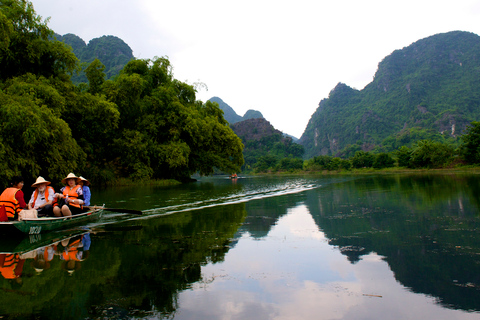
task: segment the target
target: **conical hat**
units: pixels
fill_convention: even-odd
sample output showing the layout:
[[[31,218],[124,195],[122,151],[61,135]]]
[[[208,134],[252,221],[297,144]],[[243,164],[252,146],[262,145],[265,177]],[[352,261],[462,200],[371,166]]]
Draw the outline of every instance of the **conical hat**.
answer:
[[[79,177],[75,176],[73,173],[69,173],[66,178],[65,177],[62,181],[63,185],[64,183],[65,185],[67,180],[72,178],[76,179],[76,184],[78,181]]]
[[[44,183],[46,183],[46,185],[50,185],[52,183],[50,182],[45,180],[43,177],[39,176],[36,180],[36,181],[33,185],[32,183],[32,187],[36,187],[41,184]]]
[[[79,177],[79,178],[82,182],[83,180],[84,185],[86,186],[90,185],[90,182],[82,176]]]

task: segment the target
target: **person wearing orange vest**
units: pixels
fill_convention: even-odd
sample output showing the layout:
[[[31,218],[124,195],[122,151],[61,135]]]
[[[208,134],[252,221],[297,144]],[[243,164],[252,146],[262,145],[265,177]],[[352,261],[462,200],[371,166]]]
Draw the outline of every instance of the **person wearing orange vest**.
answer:
[[[28,204],[28,209],[33,209],[37,210],[39,217],[46,216],[53,216],[53,204],[55,200],[55,193],[53,188],[49,186],[51,182],[45,180],[43,177],[39,176],[34,184],[31,186],[37,189],[32,193],[30,200]]]
[[[24,200],[24,195],[22,190],[24,183],[22,176],[17,176],[12,179],[11,183],[11,187],[7,188],[3,192],[0,196],[0,208],[3,204],[8,220],[18,220],[18,214],[21,210],[26,208],[27,206]]]
[[[84,201],[83,200],[83,191],[81,185],[78,184],[79,178],[72,173],[69,173],[67,177],[62,180],[62,184],[63,183],[67,185],[60,190],[63,193],[56,193],[56,196],[59,202],[59,206],[55,206],[53,210],[55,216],[59,217],[64,216],[69,216],[78,214],[82,213]]]

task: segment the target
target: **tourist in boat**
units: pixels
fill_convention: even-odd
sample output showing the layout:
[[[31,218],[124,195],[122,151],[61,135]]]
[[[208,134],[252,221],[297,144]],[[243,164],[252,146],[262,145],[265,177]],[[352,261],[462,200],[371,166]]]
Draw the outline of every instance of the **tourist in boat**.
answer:
[[[91,193],[89,188],[90,182],[86,179],[84,177],[80,176],[79,184],[83,187],[82,188],[84,199],[84,206],[90,206]]]
[[[18,216],[19,212],[27,207],[24,198],[24,194],[22,190],[24,183],[23,177],[19,176],[12,177],[10,184],[11,186],[3,191],[3,192],[0,196],[0,207],[3,205],[5,208],[5,212],[8,220],[18,220]]]
[[[78,184],[80,178],[76,176],[72,173],[69,173],[67,177],[62,180],[62,183],[67,185],[61,189],[61,193],[56,193],[56,196],[59,202],[59,206],[54,207],[53,211],[55,216],[59,217],[64,216],[69,216],[79,214],[82,212],[84,202],[83,199],[83,191],[80,184]]]
[[[34,184],[31,186],[37,189],[32,193],[30,200],[28,204],[28,209],[35,209],[38,213],[38,217],[47,216],[53,216],[53,205],[55,198],[55,193],[53,188],[49,186],[51,182],[45,180],[43,177],[39,176]]]

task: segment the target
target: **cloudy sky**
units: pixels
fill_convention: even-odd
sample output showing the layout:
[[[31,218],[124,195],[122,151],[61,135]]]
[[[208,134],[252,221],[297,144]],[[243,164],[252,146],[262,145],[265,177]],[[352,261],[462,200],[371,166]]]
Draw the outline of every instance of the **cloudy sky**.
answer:
[[[61,35],[72,33],[78,35],[86,42],[104,35],[114,35],[125,41],[132,48],[135,58],[150,59],[156,56],[168,56],[173,66],[175,78],[188,83],[202,82],[209,88],[198,90],[197,99],[204,101],[217,95],[241,116],[249,109],[259,110],[275,128],[299,138],[320,101],[326,97],[339,81],[360,90],[372,81],[379,62],[393,51],[405,47],[418,40],[438,33],[459,30],[480,34],[480,0],[445,0],[362,0],[298,0],[294,1],[248,0],[240,1],[218,0],[177,0],[173,1],[149,0],[32,0],[36,13],[45,18],[50,17],[49,27]]]

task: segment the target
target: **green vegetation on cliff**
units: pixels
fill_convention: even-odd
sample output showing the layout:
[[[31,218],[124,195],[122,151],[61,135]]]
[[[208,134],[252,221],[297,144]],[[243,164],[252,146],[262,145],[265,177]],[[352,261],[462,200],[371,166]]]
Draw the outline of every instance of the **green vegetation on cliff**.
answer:
[[[305,147],[305,157],[310,158],[320,155],[335,155],[343,157],[351,157],[358,151],[390,152],[402,146],[412,146],[415,142],[425,139],[459,145],[458,138],[469,123],[480,118],[480,78],[477,73],[480,68],[480,37],[472,33],[457,31],[436,35],[420,40],[405,48],[395,51],[380,62],[374,80],[362,90],[357,90],[340,83],[331,91],[328,98],[321,101],[318,108],[311,118],[299,142]]]

